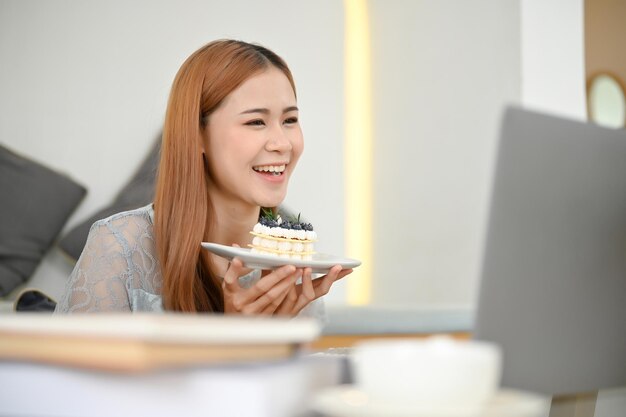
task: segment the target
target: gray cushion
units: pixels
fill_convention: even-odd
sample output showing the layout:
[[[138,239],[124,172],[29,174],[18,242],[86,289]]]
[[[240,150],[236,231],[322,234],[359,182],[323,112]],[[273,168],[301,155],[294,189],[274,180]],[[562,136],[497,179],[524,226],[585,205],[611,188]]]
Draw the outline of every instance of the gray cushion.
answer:
[[[59,242],[59,247],[68,255],[76,261],[82,252],[91,226],[95,221],[106,218],[116,213],[141,207],[146,205],[153,201],[154,195],[156,174],[159,158],[160,142],[161,134],[159,134],[156,141],[147,157],[143,162],[136,173],[118,194],[112,203],[100,209],[69,231]]]
[[[68,177],[25,157],[16,154],[0,144],[0,296],[6,295],[29,278],[54,241],[69,217],[85,195],[86,189]]]

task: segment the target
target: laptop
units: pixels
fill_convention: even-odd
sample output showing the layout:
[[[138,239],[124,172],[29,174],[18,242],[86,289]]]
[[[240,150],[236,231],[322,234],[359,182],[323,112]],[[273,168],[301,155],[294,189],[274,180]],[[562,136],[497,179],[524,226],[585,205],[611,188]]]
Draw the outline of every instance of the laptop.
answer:
[[[503,386],[552,395],[591,392],[603,388],[626,386],[626,130],[612,130],[585,123],[516,108],[507,108],[502,121],[481,276],[481,283],[475,321],[475,339],[497,342],[503,349]]]

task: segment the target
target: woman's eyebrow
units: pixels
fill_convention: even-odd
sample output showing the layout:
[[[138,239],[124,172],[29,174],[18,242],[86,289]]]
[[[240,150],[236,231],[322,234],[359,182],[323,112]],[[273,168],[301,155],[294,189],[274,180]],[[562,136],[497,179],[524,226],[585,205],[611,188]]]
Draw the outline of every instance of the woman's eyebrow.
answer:
[[[241,114],[260,113],[265,114],[269,114],[270,110],[266,108],[253,108],[251,109],[245,110],[240,113]],[[297,106],[290,106],[283,109],[283,113],[285,113],[293,111],[297,111],[299,110]]]

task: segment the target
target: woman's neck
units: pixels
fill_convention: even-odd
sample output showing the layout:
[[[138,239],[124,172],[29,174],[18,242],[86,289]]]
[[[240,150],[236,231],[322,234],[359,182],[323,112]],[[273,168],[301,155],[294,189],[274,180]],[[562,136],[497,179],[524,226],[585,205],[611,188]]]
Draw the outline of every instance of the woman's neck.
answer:
[[[237,244],[242,247],[246,247],[251,241],[252,236],[249,233],[254,225],[258,220],[260,207],[247,205],[241,202],[235,202],[222,199],[218,197],[212,201],[214,213],[214,219],[212,219],[211,238],[214,242],[230,246],[233,244]]]

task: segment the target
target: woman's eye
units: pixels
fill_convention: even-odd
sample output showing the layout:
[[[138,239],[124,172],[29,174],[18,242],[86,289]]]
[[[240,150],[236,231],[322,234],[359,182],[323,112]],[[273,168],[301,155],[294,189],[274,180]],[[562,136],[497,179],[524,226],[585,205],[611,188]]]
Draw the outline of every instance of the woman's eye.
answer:
[[[292,117],[287,119],[283,122],[286,124],[294,124],[298,123],[298,118],[296,117]]]
[[[253,126],[261,126],[265,125],[264,121],[260,119],[255,119],[257,120],[252,120],[245,123],[246,125]]]

